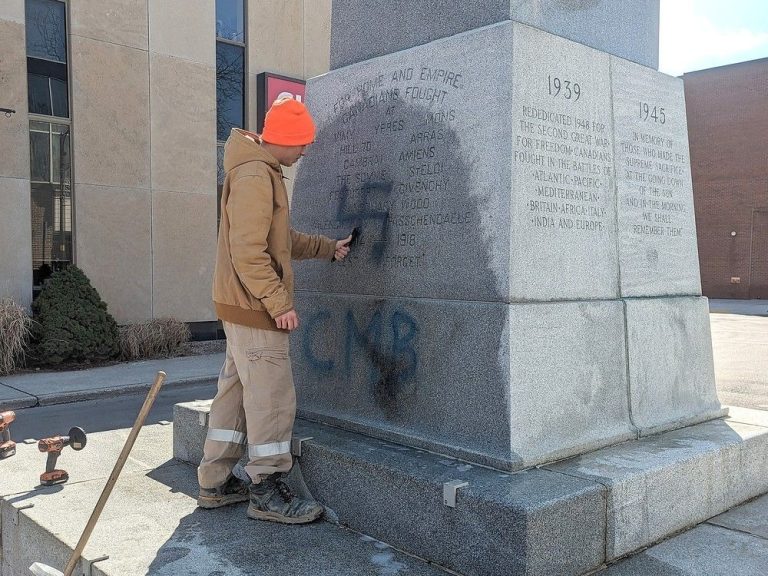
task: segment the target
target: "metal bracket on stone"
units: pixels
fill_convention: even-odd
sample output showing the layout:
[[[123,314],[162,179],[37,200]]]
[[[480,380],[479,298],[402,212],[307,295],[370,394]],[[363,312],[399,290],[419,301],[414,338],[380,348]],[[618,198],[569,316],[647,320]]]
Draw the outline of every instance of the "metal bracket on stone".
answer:
[[[302,457],[302,442],[310,440],[314,437],[297,437],[293,436],[291,442],[291,454],[297,457]]]
[[[205,412],[199,412],[199,425],[202,427],[207,427],[208,425],[209,417],[209,413]]]
[[[443,484],[443,501],[446,506],[454,508],[456,507],[456,497],[458,489],[469,485],[469,482],[461,480],[451,480]]]
[[[92,560],[81,557],[81,563],[83,572],[83,576],[93,576],[92,566],[96,563],[109,559],[109,555],[103,555]]]
[[[170,425],[173,423],[170,421],[165,420],[161,420],[157,422],[159,425],[164,426]]]
[[[15,526],[18,526],[19,522],[19,515],[20,511],[32,508],[34,507],[34,503],[27,503],[17,507],[13,507],[13,515],[12,520]]]

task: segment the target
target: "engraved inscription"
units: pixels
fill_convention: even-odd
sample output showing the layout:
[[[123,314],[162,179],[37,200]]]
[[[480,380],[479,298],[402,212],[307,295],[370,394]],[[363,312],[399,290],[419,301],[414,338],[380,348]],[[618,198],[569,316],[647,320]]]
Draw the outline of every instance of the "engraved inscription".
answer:
[[[456,146],[453,126],[459,120],[458,105],[464,98],[466,76],[461,70],[429,66],[410,66],[385,70],[360,82],[335,100],[332,107],[337,127],[333,132],[335,187],[328,195],[329,203],[338,207],[335,217],[312,221],[311,225],[323,233],[339,236],[354,226],[361,227],[358,249],[337,265],[345,267],[354,266],[360,257],[384,269],[418,269],[440,260],[432,254],[441,247],[435,245],[436,234],[462,235],[462,228],[478,225],[465,197],[454,186],[457,167],[453,161]]]
[[[523,171],[531,185],[517,193],[524,195],[528,225],[535,229],[547,229],[576,234],[607,234],[610,204],[607,192],[613,173],[613,157],[606,119],[585,117],[527,102],[518,108],[515,120],[516,128],[513,143],[513,160],[516,170]],[[577,83],[549,76],[549,92],[552,96],[576,100],[583,94],[581,86]]]
[[[638,127],[630,131],[631,139],[618,142],[622,160],[621,168],[624,184],[624,193],[621,198],[622,209],[631,214],[628,231],[635,235],[678,237],[689,232],[686,227],[690,217],[689,213],[690,207],[679,199],[676,191],[685,189],[688,176],[688,160],[675,139],[665,135],[655,134]],[[658,121],[650,120],[662,125],[661,117],[666,120],[665,116],[660,116]]]

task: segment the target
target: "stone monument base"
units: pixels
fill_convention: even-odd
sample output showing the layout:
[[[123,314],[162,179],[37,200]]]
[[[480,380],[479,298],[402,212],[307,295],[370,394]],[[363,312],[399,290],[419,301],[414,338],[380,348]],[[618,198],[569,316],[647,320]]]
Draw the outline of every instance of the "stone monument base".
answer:
[[[511,473],[474,465],[450,457],[400,445],[305,420],[297,420],[294,445],[308,489],[330,509],[325,516],[420,557],[465,574],[576,575],[586,573],[698,523],[767,491],[768,479],[763,471],[768,457],[768,417],[762,412],[736,408],[725,418],[635,440],[537,468]],[[174,458],[197,465],[201,459],[210,401],[177,404],[174,413]]]

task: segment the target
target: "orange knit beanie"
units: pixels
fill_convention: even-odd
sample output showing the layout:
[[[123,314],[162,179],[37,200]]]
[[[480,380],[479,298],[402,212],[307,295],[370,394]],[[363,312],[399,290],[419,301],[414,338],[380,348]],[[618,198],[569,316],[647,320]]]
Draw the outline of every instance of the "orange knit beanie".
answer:
[[[315,126],[311,116],[304,104],[292,98],[283,98],[275,101],[265,116],[263,131],[261,136],[264,141],[272,144],[286,146],[300,146],[312,143],[315,137]]]

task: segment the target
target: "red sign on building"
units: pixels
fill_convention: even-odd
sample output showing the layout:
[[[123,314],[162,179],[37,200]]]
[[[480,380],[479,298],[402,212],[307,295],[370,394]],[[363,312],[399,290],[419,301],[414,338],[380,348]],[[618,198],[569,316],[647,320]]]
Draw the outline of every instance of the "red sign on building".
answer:
[[[289,96],[301,102],[305,101],[305,81],[298,79],[282,76],[275,74],[265,72],[257,75],[257,132],[260,133],[263,129],[264,118],[267,111],[274,101],[283,96]]]

